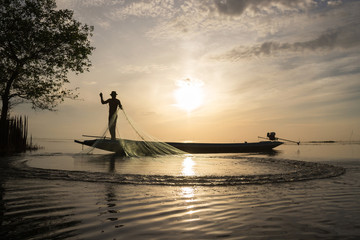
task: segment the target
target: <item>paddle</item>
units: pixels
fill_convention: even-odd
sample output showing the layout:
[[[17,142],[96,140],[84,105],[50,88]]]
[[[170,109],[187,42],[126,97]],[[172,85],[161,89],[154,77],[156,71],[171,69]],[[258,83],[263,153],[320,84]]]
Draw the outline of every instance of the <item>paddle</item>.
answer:
[[[269,132],[271,133],[267,133],[267,138],[262,137],[258,136],[258,138],[272,140],[272,141],[277,140],[281,140],[290,142],[295,143],[298,145],[300,144],[300,141],[297,142],[295,141],[282,138],[275,137],[275,134],[277,133],[273,132]]]

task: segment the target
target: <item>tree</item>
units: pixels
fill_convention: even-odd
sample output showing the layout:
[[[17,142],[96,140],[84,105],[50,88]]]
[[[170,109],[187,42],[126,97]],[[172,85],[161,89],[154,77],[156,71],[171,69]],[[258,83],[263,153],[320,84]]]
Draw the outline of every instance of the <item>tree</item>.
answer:
[[[55,0],[0,0],[0,93],[2,104],[0,126],[2,130],[5,125],[10,107],[16,104],[26,102],[30,103],[34,109],[53,110],[66,98],[77,98],[76,89],[68,89],[64,87],[69,81],[67,75],[70,70],[77,74],[89,70],[91,63],[89,57],[95,48],[91,46],[89,39],[93,31],[93,27],[79,22],[73,18],[73,11],[65,9],[56,9]]]

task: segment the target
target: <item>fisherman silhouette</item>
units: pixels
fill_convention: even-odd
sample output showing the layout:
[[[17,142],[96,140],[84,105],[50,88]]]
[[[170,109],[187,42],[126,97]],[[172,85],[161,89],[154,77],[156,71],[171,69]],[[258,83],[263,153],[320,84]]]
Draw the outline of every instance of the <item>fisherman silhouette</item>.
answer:
[[[101,103],[104,104],[109,104],[109,119],[108,124],[109,130],[111,137],[112,141],[116,139],[116,132],[117,112],[117,108],[118,106],[121,110],[122,108],[122,106],[120,100],[116,98],[117,94],[116,91],[112,91],[110,95],[112,97],[104,101],[103,99],[103,95],[101,92],[100,95]]]

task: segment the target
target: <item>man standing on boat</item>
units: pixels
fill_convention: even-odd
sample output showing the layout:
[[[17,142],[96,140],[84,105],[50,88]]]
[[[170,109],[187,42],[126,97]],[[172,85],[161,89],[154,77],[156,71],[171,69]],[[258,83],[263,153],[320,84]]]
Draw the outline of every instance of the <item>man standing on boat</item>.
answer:
[[[117,91],[112,91],[110,95],[111,95],[111,98],[110,98],[105,101],[103,99],[103,95],[101,92],[100,95],[101,103],[104,104],[109,104],[109,120],[108,124],[109,130],[111,137],[112,141],[116,139],[116,130],[117,114],[118,106],[121,110],[122,108],[122,106],[120,100],[116,98],[117,93],[115,92]]]

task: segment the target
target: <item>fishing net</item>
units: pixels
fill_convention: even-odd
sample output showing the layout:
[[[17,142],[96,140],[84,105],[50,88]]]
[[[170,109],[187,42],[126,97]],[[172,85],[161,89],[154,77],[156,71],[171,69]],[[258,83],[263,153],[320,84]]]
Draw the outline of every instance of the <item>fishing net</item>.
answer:
[[[92,147],[85,152],[90,153],[96,148],[112,151],[125,156],[132,157],[150,156],[165,155],[186,154],[186,152],[182,151],[166,143],[161,141],[142,131],[136,126],[134,121],[130,119],[128,115],[125,110],[119,111],[117,111],[109,121],[108,125],[101,136],[97,137],[97,139],[93,141]],[[105,135],[110,132],[110,126],[116,121],[116,139],[111,139]]]

